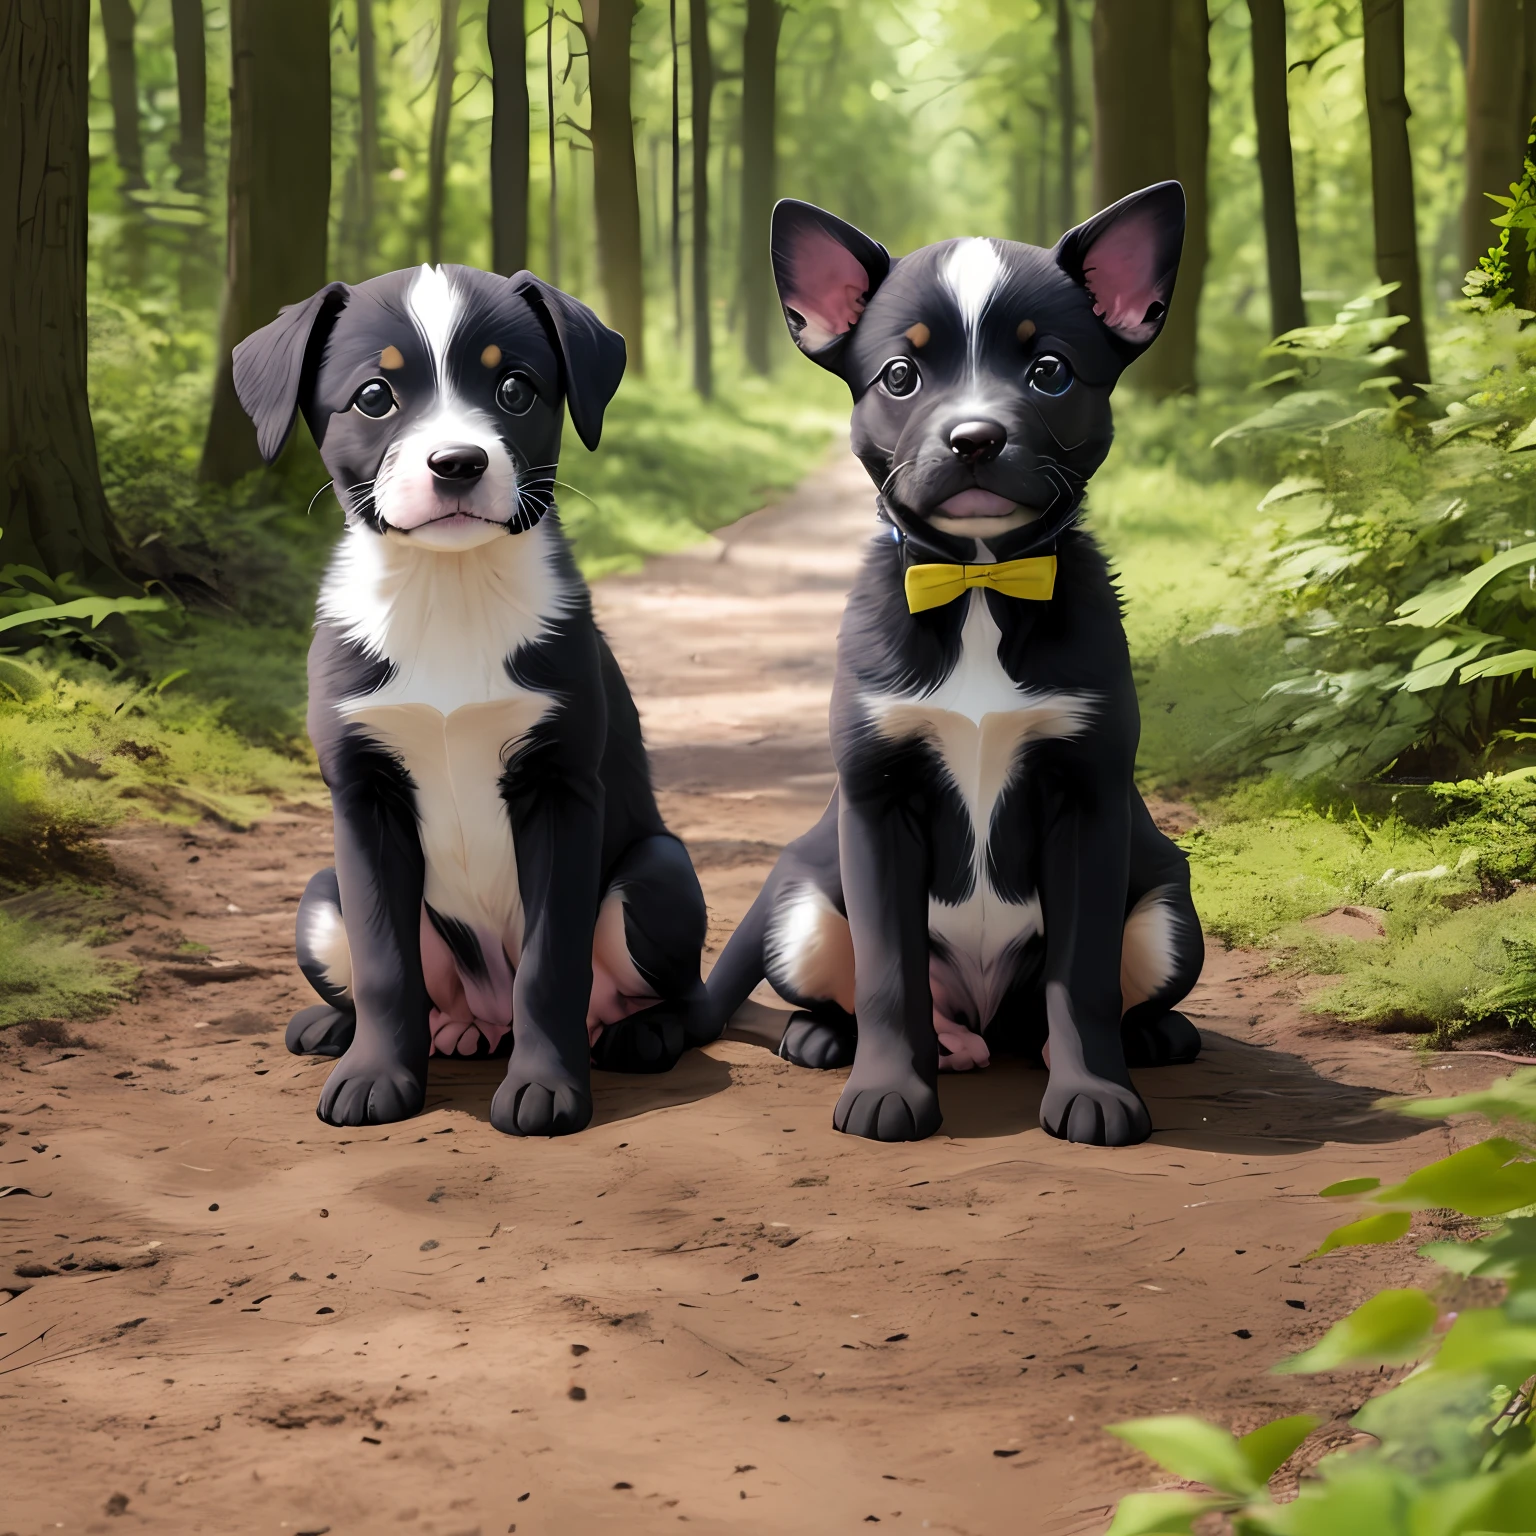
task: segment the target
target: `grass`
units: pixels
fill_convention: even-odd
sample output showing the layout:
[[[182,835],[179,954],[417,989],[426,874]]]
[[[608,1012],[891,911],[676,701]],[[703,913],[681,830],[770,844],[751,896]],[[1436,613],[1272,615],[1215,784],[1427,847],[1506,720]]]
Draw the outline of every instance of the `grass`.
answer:
[[[103,962],[82,942],[66,939],[48,927],[0,912],[0,1028],[32,1020],[79,1019],[100,1015],[124,1000],[132,972],[128,967]]]

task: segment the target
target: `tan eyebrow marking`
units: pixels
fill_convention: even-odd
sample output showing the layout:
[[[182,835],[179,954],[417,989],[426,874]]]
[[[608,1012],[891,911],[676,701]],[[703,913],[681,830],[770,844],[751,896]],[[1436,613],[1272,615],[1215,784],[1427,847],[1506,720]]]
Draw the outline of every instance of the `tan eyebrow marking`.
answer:
[[[1036,334],[1036,323],[1029,319],[1025,319],[1018,324],[1016,335],[1021,342],[1027,342]]]
[[[502,360],[502,352],[498,345],[490,344],[485,347],[480,356],[480,360],[486,368],[495,368]]]
[[[914,347],[920,349],[930,340],[931,334],[929,327],[921,322],[917,322],[904,333],[905,337],[910,340]]]
[[[397,347],[391,345],[385,347],[380,354],[379,361],[382,368],[389,370],[397,370],[404,367],[404,361],[402,353]]]

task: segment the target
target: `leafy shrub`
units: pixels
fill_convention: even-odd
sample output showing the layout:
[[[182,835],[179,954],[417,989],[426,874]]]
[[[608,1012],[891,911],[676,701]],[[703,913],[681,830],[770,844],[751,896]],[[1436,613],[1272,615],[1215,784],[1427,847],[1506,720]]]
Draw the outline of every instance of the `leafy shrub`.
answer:
[[[1371,1213],[1326,1235],[1313,1260],[1342,1247],[1398,1241],[1408,1233],[1414,1210],[1445,1208],[1489,1224],[1472,1242],[1434,1242],[1419,1250],[1453,1275],[1503,1283],[1501,1303],[1451,1309],[1420,1288],[1381,1291],[1331,1328],[1314,1346],[1275,1369],[1298,1374],[1368,1369],[1422,1360],[1416,1371],[1366,1404],[1351,1422],[1378,1444],[1325,1456],[1292,1503],[1275,1503],[1266,1485],[1319,1422],[1305,1414],[1277,1420],[1240,1438],[1192,1416],[1162,1416],[1108,1426],[1178,1477],[1211,1488],[1135,1494],[1121,1500],[1108,1536],[1189,1536],[1199,1518],[1220,1511],[1238,1536],[1438,1536],[1530,1532],[1536,1517],[1536,1453],[1532,1415],[1536,1371],[1536,1153],[1526,1130],[1524,1140],[1494,1137],[1430,1165],[1387,1190],[1374,1177],[1348,1180],[1320,1192],[1327,1197],[1370,1196]],[[1536,1069],[1523,1069],[1478,1094],[1397,1104],[1404,1113],[1429,1118],[1468,1112],[1536,1125]]]
[[[40,926],[0,911],[0,1028],[31,1020],[74,1019],[96,1016],[122,1001],[133,972],[128,966],[102,964],[83,944],[63,939]]]
[[[1386,289],[1374,289],[1340,311],[1334,324],[1290,332],[1267,350],[1287,365],[1273,381],[1301,386],[1224,434],[1224,438],[1262,437],[1282,446],[1286,476],[1265,496],[1254,572],[1282,614],[1278,639],[1290,670],[1271,684],[1224,745],[1241,766],[1267,765],[1301,779],[1319,774],[1367,776],[1387,769],[1445,779],[1526,760],[1536,713],[1536,512],[1535,435],[1525,430],[1536,412],[1536,336],[1520,329],[1527,312],[1507,309],[1472,315],[1446,340],[1447,380],[1420,403],[1390,396],[1397,357],[1388,340],[1401,320],[1373,314]]]

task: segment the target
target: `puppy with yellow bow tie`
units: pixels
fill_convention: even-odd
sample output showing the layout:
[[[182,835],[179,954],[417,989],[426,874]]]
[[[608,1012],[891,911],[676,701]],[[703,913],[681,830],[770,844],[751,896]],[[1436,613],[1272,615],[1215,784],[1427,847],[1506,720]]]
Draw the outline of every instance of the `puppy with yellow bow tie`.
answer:
[[[1118,597],[1101,552],[1077,523],[1086,484],[1112,443],[1110,393],[1123,368],[1156,339],[1171,299],[1185,224],[1183,190],[1167,182],[1132,195],[1067,233],[1052,251],[989,238],[944,241],[894,261],[879,243],[816,207],[783,201],[773,214],[773,260],[780,297],[796,345],[851,387],[853,448],[878,487],[882,529],[852,590],[840,635],[830,725],[839,784],[821,821],[786,850],[707,981],[714,1019],[723,1024],[764,976],[796,1010],[775,1048],[801,1066],[853,1066],[833,1119],[838,1130],[886,1141],[924,1138],[940,1126],[937,1071],[985,1066],[996,1051],[1019,1052],[1050,1067],[1040,1121],[1053,1136],[1113,1146],[1144,1140],[1152,1124],[1126,1068],[1193,1060],[1201,1038],[1176,1006],[1197,980],[1204,951],[1184,854],[1156,829],[1132,779],[1140,723]]]

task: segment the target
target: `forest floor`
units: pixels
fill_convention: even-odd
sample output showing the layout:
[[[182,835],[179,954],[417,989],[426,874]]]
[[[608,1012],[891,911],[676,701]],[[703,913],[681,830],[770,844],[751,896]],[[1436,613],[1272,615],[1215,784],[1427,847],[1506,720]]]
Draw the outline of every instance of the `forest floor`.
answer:
[[[78,1032],[0,1034],[0,1437],[5,1445],[0,1531],[453,1533],[850,1532],[871,1523],[982,1536],[1100,1532],[1118,1495],[1155,1479],[1102,1425],[1136,1415],[1192,1408],[1240,1429],[1304,1408],[1328,1420],[1302,1454],[1350,1439],[1342,1420],[1382,1377],[1271,1377],[1266,1368],[1379,1287],[1428,1273],[1403,1245],[1302,1259],[1342,1219],[1313,1192],[1347,1175],[1396,1177],[1472,1136],[1375,1110],[1379,1095],[1477,1087],[1508,1069],[1491,1058],[1416,1054],[1403,1041],[1319,1021],[1263,955],[1214,947],[1189,1008],[1207,1042],[1196,1065],[1135,1074],[1158,1129],[1144,1146],[1109,1151],[1054,1142],[1036,1123],[1045,1074],[1012,1064],[942,1081],[943,1130],[922,1144],[880,1145],[834,1134],[830,1119],[843,1074],[803,1071],[729,1038],[658,1078],[598,1077],[594,1126],[570,1139],[517,1142],[486,1121],[499,1064],[434,1063],[426,1113],[407,1124],[339,1133],[312,1113],[330,1063],[286,1056],[281,1027],[308,995],[292,964],[292,915],[307,876],[330,858],[329,816],[299,804],[241,834],[130,823],[109,841],[129,907],[120,953],[144,968],[137,1002]],[[742,520],[702,548],[598,585],[597,608],[640,701],[665,814],[692,850],[710,903],[712,957],[782,846],[820,812],[833,781],[825,725],[836,625],[872,512],[863,473],[843,453],[782,504]]]

